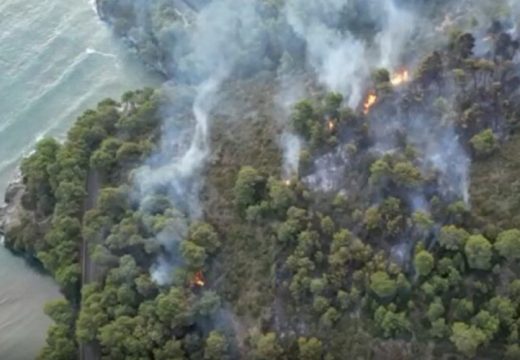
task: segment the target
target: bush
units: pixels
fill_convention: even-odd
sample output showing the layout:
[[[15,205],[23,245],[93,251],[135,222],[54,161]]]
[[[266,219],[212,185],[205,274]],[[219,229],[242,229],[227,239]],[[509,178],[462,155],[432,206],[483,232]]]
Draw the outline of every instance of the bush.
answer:
[[[249,166],[245,166],[240,170],[233,190],[235,203],[240,211],[245,211],[248,207],[256,204],[261,200],[265,186],[265,178],[261,176],[257,170]]]
[[[453,225],[444,226],[441,230],[439,241],[440,241],[441,246],[448,250],[454,251],[463,249],[466,242],[470,235],[468,232]]]
[[[484,236],[480,235],[475,235],[469,237],[464,249],[467,260],[470,268],[480,270],[490,270],[492,265],[491,263],[492,255],[492,245]]]
[[[397,288],[395,280],[391,279],[386,272],[379,271],[371,275],[370,280],[370,288],[379,298],[384,299],[392,299],[396,294]]]
[[[491,129],[487,129],[476,135],[470,140],[470,142],[476,155],[480,157],[490,156],[497,148],[497,140],[492,130]]]
[[[494,246],[498,253],[503,257],[509,260],[516,260],[520,259],[520,230],[516,229],[513,229],[502,232],[498,235],[497,240]]]
[[[414,262],[415,268],[417,272],[419,275],[424,277],[428,275],[429,275],[433,268],[434,264],[434,259],[432,254],[424,250],[422,250],[415,255]]]

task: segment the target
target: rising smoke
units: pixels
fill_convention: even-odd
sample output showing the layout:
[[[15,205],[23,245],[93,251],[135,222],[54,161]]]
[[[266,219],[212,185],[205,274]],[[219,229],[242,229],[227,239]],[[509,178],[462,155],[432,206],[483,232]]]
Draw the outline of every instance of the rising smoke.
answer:
[[[302,73],[312,76],[322,87],[342,94],[346,105],[354,108],[358,107],[366,90],[365,85],[373,70],[382,66],[394,70],[417,55],[417,39],[428,37],[436,26],[424,19],[417,1],[379,0],[321,0],[251,1],[221,0],[205,1],[155,0],[133,2],[140,7],[135,38],[156,28],[154,42],[162,45],[166,62],[160,65],[171,78],[163,91],[167,99],[163,110],[165,119],[161,149],[136,175],[136,188],[141,198],[158,190],[167,191],[176,207],[187,215],[187,221],[194,221],[202,215],[199,199],[200,191],[203,185],[202,172],[212,152],[209,144],[212,112],[217,104],[223,84],[234,79],[250,76],[262,70],[277,72],[280,86],[276,101],[283,110],[282,115],[286,130],[279,140],[284,154],[283,176],[290,177],[297,175],[302,140],[291,133],[288,125],[289,111],[295,101],[307,92],[300,77]],[[451,129],[440,129],[433,138],[429,131],[418,122],[408,127],[410,141],[425,147],[423,153],[428,154],[428,163],[445,175],[445,182],[467,200],[469,162]],[[165,256],[153,268],[154,278],[162,283],[168,282],[171,265]],[[333,172],[344,168],[335,160],[321,158],[316,165],[322,179],[327,179],[328,164],[334,163]],[[159,21],[161,9],[165,4],[175,9],[178,21]],[[461,170],[456,179],[450,178],[450,169],[455,161]],[[163,234],[163,243],[179,241],[178,237]],[[349,159],[340,152],[339,160],[345,162]],[[416,45],[413,51],[407,45],[413,40]],[[326,183],[327,190],[334,186]],[[384,142],[385,136],[378,136]]]

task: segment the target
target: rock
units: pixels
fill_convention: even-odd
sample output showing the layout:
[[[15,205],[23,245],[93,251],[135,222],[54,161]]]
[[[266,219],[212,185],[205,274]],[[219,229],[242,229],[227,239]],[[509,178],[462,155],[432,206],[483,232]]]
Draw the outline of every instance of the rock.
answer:
[[[9,183],[5,195],[5,204],[0,209],[0,234],[4,234],[13,228],[19,225],[21,221],[21,217],[23,212],[22,199],[25,189],[21,176],[17,176],[14,180]]]
[[[6,190],[5,197],[4,195],[4,200],[6,204],[9,204],[16,200],[17,196],[19,196],[25,189],[25,187],[21,179],[17,179],[9,184]]]

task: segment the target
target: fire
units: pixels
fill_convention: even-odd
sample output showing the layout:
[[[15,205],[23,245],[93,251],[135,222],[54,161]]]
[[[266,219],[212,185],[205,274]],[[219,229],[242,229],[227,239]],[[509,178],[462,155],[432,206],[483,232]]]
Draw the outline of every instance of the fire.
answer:
[[[327,126],[328,124],[328,127],[329,131],[333,131],[335,127],[335,125],[333,121],[331,120],[329,120]]]
[[[202,271],[197,271],[199,272],[196,272],[191,281],[191,286],[196,287],[204,287],[205,285],[204,275],[203,275]]]
[[[284,180],[286,181],[284,182],[286,186],[290,186],[291,184],[291,180],[287,179],[288,180]]]
[[[409,79],[410,79],[408,70],[404,69],[392,75],[390,81],[393,86],[398,86],[409,81]]]
[[[377,95],[374,93],[372,92],[368,94],[368,96],[363,105],[363,112],[366,116],[368,114],[370,110],[376,102],[377,100]]]

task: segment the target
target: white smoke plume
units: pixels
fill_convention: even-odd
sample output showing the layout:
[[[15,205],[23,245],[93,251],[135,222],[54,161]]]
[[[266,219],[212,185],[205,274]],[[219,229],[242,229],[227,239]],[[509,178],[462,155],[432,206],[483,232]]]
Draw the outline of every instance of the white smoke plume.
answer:
[[[199,195],[202,185],[201,175],[211,150],[209,142],[211,127],[211,114],[216,105],[222,84],[231,78],[246,76],[262,70],[277,70],[283,80],[277,101],[283,109],[285,122],[289,118],[288,111],[299,96],[306,93],[294,68],[313,76],[323,87],[342,94],[347,105],[357,108],[365,91],[365,84],[373,70],[379,67],[400,68],[405,47],[420,28],[417,15],[397,4],[395,0],[287,0],[279,5],[262,1],[210,0],[200,1],[188,11],[178,6],[182,19],[177,22],[162,24],[156,39],[164,48],[167,43],[169,64],[162,64],[173,77],[165,92],[172,91],[172,101],[167,105],[161,150],[150,159],[149,163],[138,172],[136,186],[142,197],[159,189],[168,191],[175,206],[186,213],[191,220],[201,217]],[[284,158],[283,176],[290,177],[297,175],[301,140],[286,131],[280,140]],[[141,15],[161,7],[162,1],[137,1],[136,5],[140,12],[141,30],[156,26],[156,15],[148,17]],[[155,267],[156,271],[163,271],[165,261]],[[283,57],[293,59],[294,63],[289,67]],[[183,96],[183,88],[187,90],[188,95]],[[180,109],[189,108],[188,114]]]
[[[302,140],[297,136],[289,132],[286,132],[282,135],[281,140],[283,155],[283,162],[282,177],[285,179],[290,179],[298,174],[299,162],[300,154],[302,147]]]
[[[261,42],[261,20],[256,12],[253,4],[238,6],[232,0],[219,0],[210,3],[198,13],[184,40],[177,43],[171,50],[176,56],[174,83],[187,84],[193,88],[194,95],[191,100],[191,117],[194,121],[194,126],[188,127],[179,124],[179,112],[176,107],[183,108],[187,97],[172,97],[173,101],[165,106],[173,108],[171,121],[165,121],[161,151],[153,156],[152,161],[137,172],[136,182],[141,198],[159,189],[167,189],[176,207],[188,214],[188,220],[192,221],[202,216],[199,195],[202,185],[201,172],[210,153],[209,134],[211,126],[209,122],[210,114],[218,97],[219,88],[233,70],[236,64],[244,65],[249,55],[247,51]],[[151,269],[153,278],[160,284],[166,283],[171,277],[173,265],[166,257],[161,257]],[[179,242],[174,235],[162,241],[166,248],[170,247],[163,242]],[[173,92],[178,90],[177,85],[172,85]],[[163,238],[169,234],[161,234]]]
[[[287,0],[283,12],[289,26],[305,45],[306,51],[306,64],[309,70],[315,74],[320,83],[330,91],[341,93],[347,105],[354,108],[358,106],[363,97],[366,82],[374,69],[381,67],[395,68],[399,66],[405,45],[418,30],[414,16],[411,11],[397,7],[393,1],[379,0],[364,2],[353,0],[321,0],[317,1]],[[284,133],[281,140],[284,153],[284,162],[283,175],[288,178],[297,174],[301,145],[301,140],[297,140],[294,135]],[[300,83],[299,89],[292,85],[297,81],[285,70],[279,98],[284,109],[290,108],[296,101],[288,102],[287,99],[298,89],[299,97],[293,100],[302,99],[303,87]],[[377,24],[375,32],[371,34],[356,34],[348,28],[348,20],[344,15],[349,13],[357,14],[368,22]],[[328,178],[325,167],[325,162],[321,161],[314,166],[321,171],[314,178]],[[330,186],[321,186],[322,190],[330,190]],[[312,184],[323,184],[322,181],[311,181]]]
[[[370,1],[363,4],[354,0],[323,0],[317,1],[291,0],[286,3],[285,12],[288,22],[296,34],[304,40],[307,48],[307,61],[316,73],[319,79],[329,90],[342,93],[345,97],[348,105],[354,108],[361,101],[365,83],[372,70],[378,67],[387,67],[392,68],[399,65],[400,58],[403,48],[412,35],[417,29],[415,25],[415,17],[407,10],[397,7],[393,0],[382,0]],[[372,34],[356,34],[344,27],[345,14],[349,12],[355,12],[376,24],[377,31]]]

